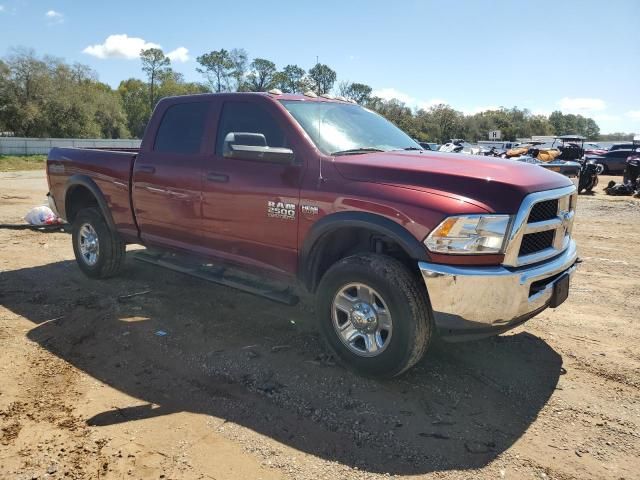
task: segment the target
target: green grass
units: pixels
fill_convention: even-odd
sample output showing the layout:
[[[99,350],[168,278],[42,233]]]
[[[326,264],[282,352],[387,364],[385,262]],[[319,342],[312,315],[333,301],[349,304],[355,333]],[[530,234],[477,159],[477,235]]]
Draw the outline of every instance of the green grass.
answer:
[[[23,170],[38,170],[46,168],[45,167],[47,155],[42,155],[15,156],[13,155],[0,155],[0,172]]]

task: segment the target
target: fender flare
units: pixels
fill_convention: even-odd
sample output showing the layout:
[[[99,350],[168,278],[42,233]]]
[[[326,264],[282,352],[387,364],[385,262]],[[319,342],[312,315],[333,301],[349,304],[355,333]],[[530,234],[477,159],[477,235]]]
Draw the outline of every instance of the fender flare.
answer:
[[[79,174],[75,174],[68,178],[65,184],[64,193],[62,200],[62,210],[67,218],[67,197],[72,189],[79,186],[83,187],[89,190],[96,200],[103,216],[109,227],[112,231],[116,231],[115,224],[112,217],[110,209],[103,193],[93,179],[86,175]]]
[[[397,222],[373,213],[348,211],[330,214],[320,219],[312,226],[305,239],[299,255],[299,266],[298,273],[300,281],[310,290],[315,289],[314,281],[315,271],[317,264],[314,254],[318,247],[326,236],[342,228],[365,228],[379,233],[392,239],[413,259],[417,261],[429,261],[426,247],[405,228]]]

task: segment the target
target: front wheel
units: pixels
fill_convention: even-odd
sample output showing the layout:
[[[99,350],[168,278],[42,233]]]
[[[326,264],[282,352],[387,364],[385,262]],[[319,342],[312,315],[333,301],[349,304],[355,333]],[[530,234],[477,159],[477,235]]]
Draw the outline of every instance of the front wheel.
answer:
[[[94,278],[106,278],[116,275],[123,268],[126,251],[126,245],[121,239],[118,234],[110,229],[100,211],[95,208],[85,208],[78,212],[73,223],[72,232],[73,247],[76,260],[81,270],[88,276]]]
[[[359,254],[341,260],[331,267],[323,277],[318,288],[316,310],[320,329],[326,341],[341,362],[360,373],[374,377],[392,377],[401,374],[420,360],[426,350],[433,330],[426,290],[406,267],[396,259],[378,254]]]

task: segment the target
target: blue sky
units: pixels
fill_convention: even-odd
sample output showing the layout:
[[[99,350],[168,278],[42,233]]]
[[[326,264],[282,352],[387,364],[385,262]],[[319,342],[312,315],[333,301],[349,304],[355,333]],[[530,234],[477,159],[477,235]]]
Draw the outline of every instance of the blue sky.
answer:
[[[624,131],[640,133],[640,40],[636,23],[640,15],[640,0],[578,1],[573,0],[535,1],[325,1],[304,3],[299,0],[223,2],[203,1],[144,1],[0,0],[0,56],[8,55],[11,47],[22,46],[94,67],[101,80],[115,87],[122,78],[142,76],[136,53],[142,45],[157,44],[173,57],[173,67],[190,80],[199,80],[194,57],[214,49],[244,47],[251,57],[268,57],[280,67],[293,62],[308,70],[318,57],[337,71],[339,80],[359,81],[371,85],[379,96],[398,98],[411,105],[425,107],[441,101],[467,113],[490,107],[515,106],[546,114],[558,108],[566,113],[580,113],[595,118],[603,132]]]

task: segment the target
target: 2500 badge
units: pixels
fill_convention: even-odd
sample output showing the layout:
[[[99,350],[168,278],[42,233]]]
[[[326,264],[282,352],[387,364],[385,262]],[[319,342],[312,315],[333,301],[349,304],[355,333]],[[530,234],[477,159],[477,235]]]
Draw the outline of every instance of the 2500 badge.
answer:
[[[267,216],[273,218],[277,218],[291,220],[295,219],[296,211],[295,204],[291,203],[278,202],[272,201],[268,201],[267,206]]]

